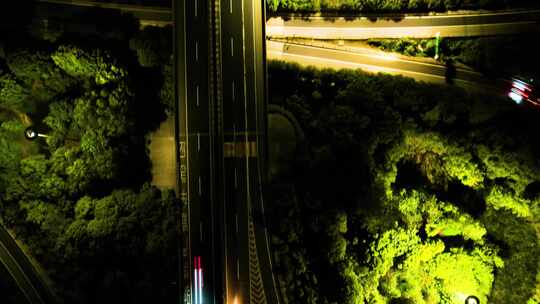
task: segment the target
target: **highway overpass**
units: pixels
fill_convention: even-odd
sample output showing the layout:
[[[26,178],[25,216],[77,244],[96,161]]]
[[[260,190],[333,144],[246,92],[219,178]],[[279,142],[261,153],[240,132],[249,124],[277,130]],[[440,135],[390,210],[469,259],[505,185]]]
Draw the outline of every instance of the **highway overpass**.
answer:
[[[175,23],[175,80],[178,105],[177,114],[178,178],[184,209],[182,222],[185,233],[184,245],[180,252],[182,258],[181,279],[184,283],[181,292],[185,303],[217,303],[281,303],[273,276],[264,213],[264,189],[266,166],[266,98],[265,48],[269,59],[273,58],[325,67],[359,67],[370,70],[401,74],[440,82],[444,81],[444,68],[437,64],[430,65],[378,57],[372,54],[275,42],[270,42],[265,46],[263,1],[216,0],[212,1],[194,0],[190,1],[174,1],[173,12],[148,10],[143,7],[121,7],[110,8],[137,15],[143,22],[170,24],[173,17]],[[478,73],[459,69],[456,83],[475,86],[482,80]],[[440,17],[441,26],[467,28],[468,25],[452,24],[458,18]],[[510,13],[490,17],[494,23],[504,23],[515,16]],[[403,22],[412,24],[433,21],[435,17],[427,17],[420,20]],[[403,27],[416,32],[416,25]],[[79,0],[65,2],[78,5]],[[465,16],[460,22],[472,20]],[[385,26],[378,26],[379,30],[386,30]],[[45,0],[59,2],[63,0]]]
[[[236,1],[232,0],[212,1],[176,1],[173,8],[175,20],[175,82],[177,87],[178,115],[178,138],[179,164],[178,173],[182,200],[184,204],[183,226],[185,230],[182,271],[184,303],[278,303],[277,289],[274,283],[264,220],[253,221],[263,218],[263,189],[266,166],[266,77],[264,53],[264,19],[263,1]]]

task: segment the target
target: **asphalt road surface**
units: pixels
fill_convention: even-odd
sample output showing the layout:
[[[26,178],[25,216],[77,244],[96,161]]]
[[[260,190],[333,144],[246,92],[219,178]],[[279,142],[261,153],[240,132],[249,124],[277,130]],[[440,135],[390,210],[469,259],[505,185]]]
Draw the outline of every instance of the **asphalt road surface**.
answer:
[[[4,227],[0,224],[0,260],[12,277],[30,304],[43,304],[56,303],[55,298],[52,292],[40,277],[35,269],[14,240]]]
[[[540,31],[540,10],[490,13],[460,15],[456,14],[448,14],[429,16],[406,16],[394,18],[371,18],[363,17],[347,20],[343,17],[327,17],[291,18],[286,20],[280,17],[270,18],[266,24],[266,31],[267,37],[290,37],[324,39],[357,39],[380,38],[399,38],[404,37],[425,38],[434,37],[438,31],[442,37],[463,37],[493,35],[503,35],[521,33],[536,33]]]
[[[332,68],[336,69],[347,68],[351,69],[360,68],[363,70],[375,73],[380,72],[410,77],[420,81],[435,83],[446,83],[446,68],[444,65],[411,60],[387,54],[377,51],[362,49],[353,51],[337,47],[331,48],[325,48],[299,44],[287,43],[276,41],[267,41],[267,58],[272,59],[298,63],[305,66],[311,65],[321,68]],[[482,74],[469,69],[457,68],[454,80],[455,84],[469,89],[496,92],[503,94],[503,90],[504,84],[500,81],[494,81],[486,79]]]
[[[221,0],[221,52],[222,106],[218,108],[223,120],[223,154],[224,216],[224,227],[226,243],[225,251],[226,261],[225,269],[226,279],[227,303],[280,303],[273,276],[264,217],[264,205],[262,189],[266,167],[266,78],[264,51],[264,33],[261,29],[264,21],[263,1],[249,0],[240,1],[234,0]]]
[[[214,180],[216,172],[213,150],[214,123],[215,119],[213,109],[215,87],[211,79],[212,71],[211,34],[209,5],[204,1],[176,1],[174,9],[178,21],[175,31],[177,61],[175,66],[178,95],[178,120],[179,170],[181,198],[186,208],[186,216],[183,220],[184,229],[189,237],[184,242],[184,284],[189,290],[185,295],[190,299],[190,303],[222,303],[222,258],[220,247],[221,240],[215,238],[215,224],[219,206],[215,199],[216,189]],[[200,258],[200,272],[193,261]]]

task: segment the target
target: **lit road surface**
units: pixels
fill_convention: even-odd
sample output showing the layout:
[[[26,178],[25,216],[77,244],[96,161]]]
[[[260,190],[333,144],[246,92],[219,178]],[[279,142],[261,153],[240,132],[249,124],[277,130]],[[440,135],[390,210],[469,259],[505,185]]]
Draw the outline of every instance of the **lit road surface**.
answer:
[[[279,300],[273,275],[264,216],[264,204],[262,190],[266,167],[266,80],[264,43],[265,43],[263,28],[265,18],[262,9],[265,1],[255,0],[220,0],[221,20],[221,61],[220,74],[222,86],[222,102],[217,111],[221,113],[223,134],[221,143],[223,148],[222,162],[223,166],[222,185],[223,185],[225,258],[226,303],[238,304],[243,303],[265,303],[278,304]]]
[[[540,10],[531,10],[529,11],[518,11],[482,13],[476,14],[443,14],[424,16],[405,15],[403,18],[394,20],[384,17],[376,18],[376,21],[372,21],[366,17],[357,18],[352,21],[347,21],[342,17],[324,17],[291,18],[286,21],[280,17],[270,18],[266,23],[266,37],[293,37],[328,39],[355,39],[415,37],[420,38],[434,37],[436,32],[440,32],[443,37],[460,37],[540,32]],[[112,9],[117,9],[125,13],[130,13],[140,20],[142,26],[150,25],[157,26],[164,26],[172,23],[172,15],[169,8],[119,4],[109,4],[80,0],[36,0],[43,3],[62,4],[80,6],[89,6]],[[227,3],[223,0],[223,9]]]
[[[176,99],[178,103],[177,121],[180,197],[183,203],[182,224],[184,234],[182,256],[183,295],[185,303],[198,304],[222,303],[222,269],[221,238],[215,236],[220,233],[215,224],[220,204],[216,200],[215,175],[217,174],[213,151],[214,131],[214,93],[215,87],[211,78],[213,69],[211,52],[212,46],[212,30],[209,20],[210,13],[208,3],[201,0],[192,1],[175,1],[173,10],[175,14],[176,23],[174,27]]]
[[[404,59],[380,52],[369,50],[360,50],[353,52],[348,50],[324,48],[297,44],[286,43],[274,41],[267,41],[267,59],[283,60],[289,62],[295,62],[305,66],[312,65],[321,68],[332,68],[336,69],[347,68],[352,69],[359,68],[363,70],[375,73],[380,72],[410,77],[420,81],[424,81],[434,83],[445,83],[445,66],[441,65],[409,60]],[[469,70],[458,68],[454,82],[458,85],[468,88],[488,89],[492,90],[500,87],[486,80],[480,73]]]
[[[52,292],[48,289],[46,285],[40,278],[35,269],[14,240],[1,224],[0,226],[0,261],[8,271],[18,286],[22,293],[26,298],[30,304],[47,304],[56,302]]]
[[[397,21],[382,18],[372,21],[365,17],[357,18],[352,21],[347,21],[344,17],[326,18],[319,17],[297,18],[292,18],[286,21],[280,17],[270,18],[266,24],[266,36],[275,38],[286,37],[328,39],[357,39],[380,38],[399,38],[404,37],[425,38],[434,37],[438,31],[444,37],[459,37],[524,33],[540,32],[540,10],[532,10],[530,11],[475,14],[461,15],[411,16],[407,16]]]

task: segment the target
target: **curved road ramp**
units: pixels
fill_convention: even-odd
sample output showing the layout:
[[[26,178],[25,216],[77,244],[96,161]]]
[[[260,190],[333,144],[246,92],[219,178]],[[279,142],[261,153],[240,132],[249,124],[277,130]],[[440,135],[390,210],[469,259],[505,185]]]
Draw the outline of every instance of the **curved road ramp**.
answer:
[[[29,260],[3,225],[0,225],[0,260],[10,274],[25,297],[30,304],[47,304],[58,303],[53,291],[49,288],[45,282],[40,276]]]

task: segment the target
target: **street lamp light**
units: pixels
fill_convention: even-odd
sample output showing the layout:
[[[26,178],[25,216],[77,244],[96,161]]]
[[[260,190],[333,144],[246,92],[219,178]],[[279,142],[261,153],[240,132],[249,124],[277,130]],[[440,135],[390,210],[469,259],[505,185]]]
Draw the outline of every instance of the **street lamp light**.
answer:
[[[29,140],[33,140],[37,138],[38,137],[49,137],[45,134],[38,133],[35,129],[34,130],[31,126],[27,128],[26,128],[24,132],[25,137]]]
[[[479,299],[475,296],[473,295],[471,295],[467,297],[465,301],[465,304],[480,304],[480,303]]]
[[[26,138],[30,140],[37,138],[38,134],[37,132],[30,127],[28,127],[25,131],[24,133]]]

